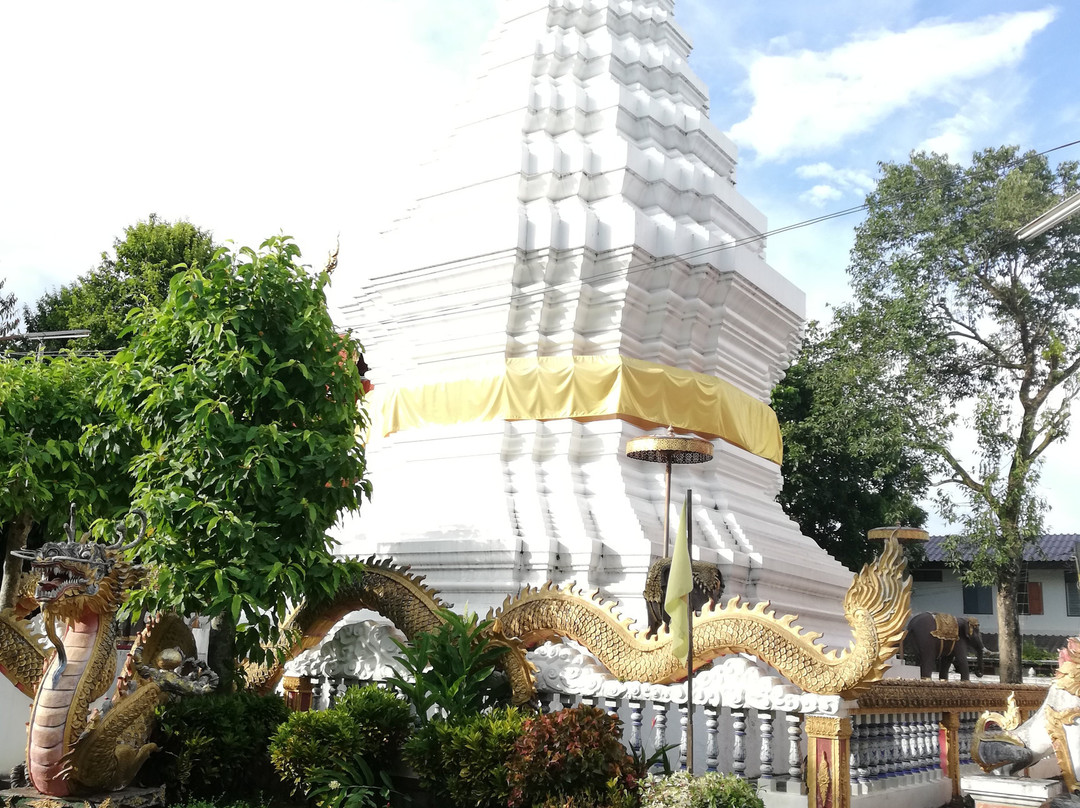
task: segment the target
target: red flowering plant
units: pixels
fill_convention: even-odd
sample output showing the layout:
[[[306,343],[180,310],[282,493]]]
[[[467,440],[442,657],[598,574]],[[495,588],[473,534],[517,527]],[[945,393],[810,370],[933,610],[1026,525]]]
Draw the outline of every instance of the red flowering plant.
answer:
[[[510,789],[509,808],[525,808],[533,806],[596,808],[631,808],[639,804],[638,791],[639,768],[621,742],[621,722],[619,718],[596,707],[579,706],[528,719],[507,764]]]

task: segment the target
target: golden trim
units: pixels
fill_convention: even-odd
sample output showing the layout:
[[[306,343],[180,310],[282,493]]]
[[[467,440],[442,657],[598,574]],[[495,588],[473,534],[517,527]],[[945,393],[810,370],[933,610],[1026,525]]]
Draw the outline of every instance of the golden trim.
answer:
[[[819,807],[828,805],[829,789],[831,782],[828,757],[823,750],[818,750],[817,763],[816,780],[818,803]]]
[[[1011,685],[986,682],[886,679],[875,683],[864,693],[858,697],[858,706],[852,712],[856,714],[907,711],[933,711],[942,710],[965,711],[983,711],[1002,706],[1012,694],[1020,710],[1034,710],[1041,706],[1047,695],[1048,687],[1044,685]]]
[[[973,735],[970,754],[972,759],[984,771],[988,772],[1005,765],[1009,762],[1003,761],[989,766],[981,757],[979,753],[979,747],[984,740],[992,740],[1020,746],[1025,746],[1023,742],[1011,734],[1021,723],[1020,711],[1015,697],[1015,693],[1011,693],[1008,699],[1005,714],[987,711],[981,714],[977,722]],[[987,739],[986,724],[996,725],[1000,731]]]
[[[920,528],[895,526],[888,526],[884,527],[873,528],[867,531],[867,538],[871,540],[886,540],[894,536],[899,540],[904,541],[927,541],[929,538],[929,532]]]
[[[812,737],[839,740],[851,738],[852,728],[850,719],[837,717],[814,715],[808,715],[805,719],[804,729],[808,737]]]
[[[681,464],[692,464],[706,462],[713,457],[713,445],[707,441],[689,437],[671,436],[643,436],[627,441],[626,454],[629,458],[642,461]]]

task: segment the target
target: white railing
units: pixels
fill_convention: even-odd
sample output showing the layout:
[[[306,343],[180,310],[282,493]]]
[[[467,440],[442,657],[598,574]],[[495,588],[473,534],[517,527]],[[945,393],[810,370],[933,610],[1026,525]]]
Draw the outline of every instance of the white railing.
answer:
[[[888,795],[890,801],[911,808],[934,808],[959,797],[959,776],[978,770],[970,759],[971,739],[980,710],[1002,710],[1010,688],[955,682],[884,681],[855,702],[804,692],[748,657],[734,656],[716,660],[710,669],[699,671],[694,680],[693,730],[694,772],[725,771],[756,782],[770,808],[807,805],[868,806]],[[668,746],[671,769],[686,768],[689,717],[685,684],[663,685],[615,680],[592,656],[573,643],[545,644],[528,656],[537,668],[536,679],[540,708],[549,712],[585,702],[620,716],[626,745],[647,757]],[[304,676],[311,684],[313,706],[326,708],[350,686],[384,678],[392,651],[376,646],[385,639],[356,625],[345,644],[320,656],[311,652],[291,664],[293,676]],[[844,760],[839,780],[848,793],[840,799],[823,796],[821,774],[814,766],[823,750]],[[1040,703],[1046,689],[1020,685],[1021,709],[1030,710]],[[807,736],[808,718],[813,717],[816,736]],[[809,769],[815,773],[813,783],[807,783]],[[376,647],[357,647],[374,640]],[[834,728],[822,735],[821,726]]]

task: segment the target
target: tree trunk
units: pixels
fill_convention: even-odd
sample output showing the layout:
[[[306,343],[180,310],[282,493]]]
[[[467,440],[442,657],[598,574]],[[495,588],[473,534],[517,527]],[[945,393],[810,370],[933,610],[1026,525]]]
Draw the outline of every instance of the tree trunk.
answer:
[[[22,559],[12,556],[11,552],[25,548],[27,537],[33,524],[29,511],[22,511],[17,517],[6,525],[4,548],[3,577],[0,586],[0,610],[11,608],[15,605],[18,589],[18,585],[22,570]]]
[[[220,615],[212,620],[207,649],[207,662],[209,666],[219,677],[218,692],[229,693],[235,691],[236,667],[235,636],[237,630],[230,615]]]
[[[1016,585],[1014,580],[1007,581],[999,581],[996,594],[997,605],[998,631],[999,673],[1002,683],[1022,683],[1022,654],[1017,607]]]

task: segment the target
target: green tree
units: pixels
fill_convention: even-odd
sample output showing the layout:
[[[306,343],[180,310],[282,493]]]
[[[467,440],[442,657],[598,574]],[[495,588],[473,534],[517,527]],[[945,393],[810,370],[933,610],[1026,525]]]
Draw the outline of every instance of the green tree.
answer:
[[[0,337],[13,333],[19,325],[19,319],[16,312],[16,298],[14,293],[3,294],[3,288],[6,282],[6,278],[0,278]]]
[[[81,350],[113,350],[125,343],[121,335],[128,312],[133,308],[156,306],[163,301],[178,266],[205,266],[213,254],[212,234],[186,222],[169,223],[152,214],[146,219],[126,228],[122,239],[116,239],[113,246],[115,257],[103,251],[99,265],[73,283],[44,294],[32,307],[23,308],[28,331],[51,331],[84,328],[90,330],[90,335],[73,346]]]
[[[288,603],[333,593],[342,572],[331,551],[335,543],[327,532],[343,511],[355,511],[370,492],[360,434],[366,423],[360,378],[353,359],[360,346],[333,326],[325,301],[326,271],[313,276],[298,264],[299,248],[286,237],[268,239],[259,249],[219,250],[204,268],[192,268],[174,277],[163,305],[134,314],[131,344],[116,356],[101,401],[143,438],[132,468],[135,479],[134,501],[151,515],[152,530],[138,552],[152,570],[147,586],[134,595],[135,608],[167,609],[213,616],[224,629],[218,636],[236,640],[236,654],[222,647],[220,659],[263,658],[263,642],[277,642]]]
[[[0,598],[0,609],[13,605],[22,562],[9,552],[24,547],[32,527],[39,523],[45,536],[58,539],[68,518],[68,503],[75,503],[79,509],[78,517],[85,528],[94,517],[115,518],[126,510],[130,485],[124,462],[126,446],[118,440],[108,414],[100,411],[94,401],[97,385],[106,372],[106,362],[100,358],[63,356],[42,361],[26,359],[20,361],[0,360],[0,520],[4,533],[4,575]],[[80,437],[90,424],[107,436],[100,453],[89,453],[80,447]]]
[[[787,514],[799,524],[801,531],[853,571],[872,560],[878,550],[865,536],[870,528],[893,524],[923,526],[928,515],[918,504],[927,494],[928,479],[924,469],[924,453],[908,440],[905,414],[910,407],[905,391],[876,389],[882,370],[878,355],[846,355],[844,337],[835,331],[824,332],[816,322],[810,324],[800,355],[772,394],[772,405],[780,421],[784,441],[783,486],[779,499]]]
[[[956,165],[938,154],[915,153],[906,164],[882,164],[877,188],[867,198],[868,214],[856,232],[850,267],[855,303],[838,313],[847,357],[877,356],[882,369],[877,391],[901,390],[911,397],[907,433],[915,444],[933,454],[944,473],[941,501],[945,514],[963,529],[952,543],[952,558],[965,582],[996,586],[1002,680],[1018,682],[1022,673],[1016,598],[1024,550],[1041,532],[1044,507],[1037,490],[1039,463],[1046,451],[1066,435],[1080,367],[1080,218],[1067,222],[1035,240],[1021,242],[1016,230],[1078,188],[1078,164],[1066,161],[1053,170],[1045,157],[1003,146],[977,152],[969,166]],[[975,438],[972,452],[957,450],[954,431],[962,416]]]

